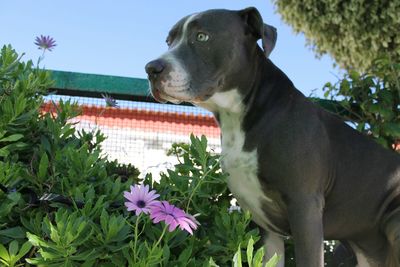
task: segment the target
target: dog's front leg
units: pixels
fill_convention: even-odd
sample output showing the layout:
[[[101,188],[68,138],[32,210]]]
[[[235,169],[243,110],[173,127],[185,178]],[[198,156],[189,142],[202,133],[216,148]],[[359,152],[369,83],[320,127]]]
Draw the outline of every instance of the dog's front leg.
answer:
[[[295,245],[296,265],[298,267],[324,267],[323,242],[323,225],[322,221],[323,203],[323,198],[319,196],[304,196],[289,199],[288,206],[288,213],[290,226]]]

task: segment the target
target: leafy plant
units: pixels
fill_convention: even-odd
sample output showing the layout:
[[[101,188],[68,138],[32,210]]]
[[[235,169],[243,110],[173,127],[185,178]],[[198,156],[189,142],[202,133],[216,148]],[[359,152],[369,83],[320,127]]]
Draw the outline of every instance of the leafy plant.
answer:
[[[356,129],[363,133],[372,137],[379,143],[385,147],[391,149],[397,148],[393,145],[399,143],[400,137],[400,64],[394,63],[387,59],[383,59],[375,62],[374,67],[367,72],[362,74],[355,71],[351,71],[341,80],[337,84],[333,85],[329,83],[324,86],[325,96],[333,100],[337,100],[340,104],[348,113],[342,114],[344,119],[352,123]]]
[[[247,245],[246,255],[247,257],[247,262],[249,267],[273,267],[277,265],[280,259],[280,257],[276,254],[264,264],[264,248],[259,248],[254,255],[253,251],[254,253],[254,241],[251,237]],[[236,267],[242,267],[242,253],[240,245],[238,249],[238,250],[234,256],[233,262],[233,266]]]
[[[38,248],[38,257],[29,259],[26,259],[28,263],[39,265],[54,266],[79,266],[83,263],[84,265],[96,258],[95,249],[87,249],[85,250],[79,249],[93,234],[93,230],[88,219],[83,217],[79,217],[78,211],[71,213],[60,208],[55,214],[54,225],[46,216],[43,220],[43,231],[49,239],[45,239],[28,232],[27,237],[31,244]]]
[[[5,245],[0,244],[0,263],[1,263],[5,266],[12,267],[17,266],[21,266],[24,264],[18,262],[31,250],[32,244],[28,241],[22,244],[20,248],[18,241],[14,240],[9,244],[9,248],[8,250],[3,246]]]
[[[69,120],[80,113],[77,105],[69,101],[51,102],[51,112],[44,114],[41,110],[47,88],[53,83],[49,73],[33,66],[32,62],[23,63],[11,46],[3,46],[0,55],[0,130],[0,254],[2,264],[12,266],[29,265],[54,266],[209,266],[211,256],[219,266],[230,266],[239,246],[244,254],[249,239],[259,240],[258,229],[250,226],[250,214],[229,210],[232,197],[226,186],[226,175],[220,171],[219,156],[208,150],[206,137],[191,137],[191,144],[175,144],[170,152],[178,158],[180,163],[161,175],[160,181],[154,181],[149,174],[143,180],[138,178],[139,171],[131,165],[121,165],[114,161],[110,161],[102,154],[101,143],[105,137],[99,132],[77,131]],[[130,185],[139,184],[149,185],[160,194],[160,199],[168,200],[172,205],[178,206],[187,213],[193,214],[200,224],[199,228],[191,235],[181,230],[169,231],[162,225],[153,223],[149,217],[140,219],[125,209],[123,192],[128,190]]]

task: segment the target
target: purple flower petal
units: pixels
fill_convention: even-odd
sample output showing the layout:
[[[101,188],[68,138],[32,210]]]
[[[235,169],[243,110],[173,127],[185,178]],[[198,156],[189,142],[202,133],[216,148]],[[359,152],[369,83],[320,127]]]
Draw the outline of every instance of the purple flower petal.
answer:
[[[151,211],[153,207],[159,201],[155,200],[159,195],[154,192],[150,197],[148,196],[149,192],[149,187],[148,185],[144,186],[134,185],[136,186],[130,186],[130,192],[125,191],[124,193],[124,197],[129,201],[125,202],[125,206],[126,206],[128,211],[134,211],[137,216],[143,213],[147,214],[151,213]]]
[[[191,234],[193,234],[193,232],[191,228],[187,222],[181,221],[180,225],[180,229],[183,230],[185,230]]]
[[[155,217],[153,220],[153,223],[158,223],[163,220],[163,217],[161,216],[157,216],[159,217]]]
[[[135,212],[136,216],[139,216],[142,211],[140,208],[136,208],[138,209],[135,209]]]
[[[168,231],[171,232],[175,230],[178,224],[177,222],[171,222],[171,224],[169,224],[169,226]]]
[[[175,230],[178,225],[180,229],[185,230],[190,234],[193,234],[193,229],[197,229],[198,222],[194,218],[193,216],[187,214],[182,210],[170,204],[166,201],[161,201],[163,202],[158,202],[153,205],[151,209],[150,216],[154,223],[159,223],[157,222],[163,221],[169,226],[168,230],[171,231]]]
[[[165,216],[165,220],[166,224],[170,225],[171,224],[174,222],[174,217],[168,214],[168,215]]]
[[[159,197],[160,195],[155,193],[157,192],[154,190],[150,191],[146,196],[145,195],[146,201],[151,201]]]
[[[35,40],[34,44],[38,46],[38,48],[43,50],[47,50],[51,51],[57,45],[54,39],[49,36],[47,36],[41,35],[40,37],[36,37]]]
[[[131,202],[136,202],[136,198],[135,195],[129,192],[124,192],[124,197]]]
[[[107,94],[102,94],[103,99],[105,100],[107,108],[108,107],[118,107],[117,101]]]
[[[128,211],[130,211],[138,209],[138,207],[134,204],[130,202],[125,202],[125,206],[126,206]]]

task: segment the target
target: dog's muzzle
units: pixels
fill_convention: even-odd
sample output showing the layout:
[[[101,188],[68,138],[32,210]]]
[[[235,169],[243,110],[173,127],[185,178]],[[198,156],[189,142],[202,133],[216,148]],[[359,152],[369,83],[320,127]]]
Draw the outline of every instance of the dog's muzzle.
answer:
[[[162,79],[162,77],[163,73],[166,68],[166,64],[163,60],[159,59],[151,61],[145,65],[145,70],[148,75],[148,78],[151,84],[151,92],[154,98],[159,102],[163,103],[168,102],[163,98],[163,94],[158,85]]]
[[[164,70],[166,66],[165,61],[164,63],[161,59],[157,59],[157,60],[150,61],[150,62],[146,64],[145,69],[146,73],[148,74],[149,80],[153,80],[157,78],[157,76],[161,74]]]
[[[187,73],[177,61],[164,59],[165,58],[161,57],[146,64],[145,69],[148,75],[148,79],[150,80],[151,92],[155,99],[159,102],[164,103],[168,101],[177,104],[181,103],[182,101],[186,101],[191,100],[191,96],[189,92],[190,84]]]

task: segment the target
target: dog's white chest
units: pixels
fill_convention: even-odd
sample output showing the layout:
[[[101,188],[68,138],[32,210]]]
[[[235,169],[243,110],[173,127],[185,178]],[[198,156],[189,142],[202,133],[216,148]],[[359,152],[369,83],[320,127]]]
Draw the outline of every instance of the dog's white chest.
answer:
[[[228,186],[236,199],[243,208],[248,210],[252,213],[254,221],[263,226],[267,227],[268,221],[262,208],[262,206],[266,201],[270,202],[271,200],[266,197],[263,192],[257,175],[258,171],[258,165],[257,152],[256,150],[249,152],[243,151],[245,136],[243,132],[240,128],[239,117],[238,119],[239,114],[234,114],[227,112],[219,112],[222,135],[222,153],[221,157],[222,167],[225,172],[229,173],[228,182]]]
[[[275,217],[280,217],[282,211],[265,192],[260,183],[258,175],[258,159],[257,150],[250,151],[244,151],[243,147],[245,142],[245,134],[241,128],[241,124],[243,119],[244,109],[241,97],[235,89],[227,92],[219,93],[214,94],[207,102],[202,103],[202,106],[214,112],[218,113],[222,136],[222,150],[221,159],[222,169],[229,174],[228,179],[228,186],[234,196],[238,201],[241,207],[250,211],[254,221],[265,229],[277,229],[277,227],[269,220],[267,216],[271,215]]]

